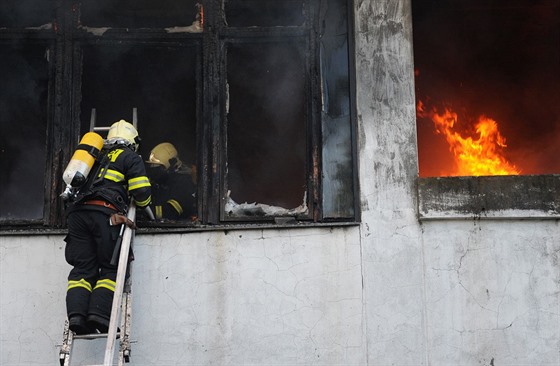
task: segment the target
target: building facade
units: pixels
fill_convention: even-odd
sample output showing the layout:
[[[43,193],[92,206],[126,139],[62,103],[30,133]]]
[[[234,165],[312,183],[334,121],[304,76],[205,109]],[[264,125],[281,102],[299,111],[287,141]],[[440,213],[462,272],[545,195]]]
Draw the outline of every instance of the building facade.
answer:
[[[420,180],[418,174],[412,16],[410,0],[353,1],[352,7],[354,28],[351,36],[354,77],[355,129],[356,209],[360,213],[348,221],[317,220],[321,225],[252,225],[199,230],[139,230],[134,241],[132,346],[131,365],[554,365],[560,365],[560,227],[558,221],[558,176],[516,178],[508,187],[530,187],[534,195],[513,190],[511,195],[521,195],[535,204],[519,205],[476,189],[477,184],[494,187],[482,178],[471,177],[456,181]],[[64,230],[49,232],[4,231],[0,236],[1,260],[1,340],[0,360],[2,365],[51,365],[57,361],[65,316],[66,277],[70,268],[64,260]],[[504,192],[496,182],[494,193]]]

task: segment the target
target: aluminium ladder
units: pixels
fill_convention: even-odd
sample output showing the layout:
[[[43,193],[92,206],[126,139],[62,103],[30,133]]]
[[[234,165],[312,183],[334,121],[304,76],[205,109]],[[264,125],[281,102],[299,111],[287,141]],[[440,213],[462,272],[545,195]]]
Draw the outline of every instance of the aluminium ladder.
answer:
[[[132,309],[131,304],[132,297],[129,254],[134,234],[134,230],[123,224],[122,236],[115,290],[113,299],[108,333],[104,334],[99,334],[75,335],[69,328],[69,323],[66,319],[63,335],[63,342],[59,355],[60,366],[70,366],[74,341],[80,339],[89,340],[101,338],[107,338],[104,356],[104,360],[103,364],[98,366],[109,366],[113,365],[114,354],[116,339],[120,338],[120,347],[118,359],[118,365],[122,366],[124,362],[130,362],[130,338],[131,316]],[[91,112],[90,131],[108,131],[110,127],[96,127],[96,111],[94,107]],[[136,215],[136,207],[134,201],[132,200],[128,211],[127,218],[134,222]],[[133,126],[137,129],[137,108],[133,108]],[[148,206],[147,211],[148,217],[153,218],[153,214]],[[118,331],[118,323],[120,319],[120,331]]]
[[[129,258],[129,252],[134,234],[134,230],[125,226],[119,257],[115,291],[113,299],[108,333],[102,334],[75,335],[69,328],[68,320],[66,320],[63,336],[63,343],[59,354],[61,366],[70,366],[73,346],[75,340],[82,339],[88,340],[102,338],[106,338],[107,341],[105,349],[103,366],[112,366],[117,335],[120,340],[120,347],[118,361],[118,365],[122,366],[124,362],[130,362],[130,346],[131,306],[132,295],[131,288],[131,276],[126,277]],[[136,208],[134,203],[132,202],[129,208],[127,218],[134,222],[136,212]],[[118,323],[120,319],[120,333],[118,330]]]

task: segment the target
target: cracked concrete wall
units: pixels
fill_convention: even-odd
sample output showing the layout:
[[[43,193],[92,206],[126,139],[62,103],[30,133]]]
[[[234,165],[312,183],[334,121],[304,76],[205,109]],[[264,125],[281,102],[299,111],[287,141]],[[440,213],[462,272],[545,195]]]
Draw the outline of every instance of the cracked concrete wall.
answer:
[[[230,365],[235,364],[372,365],[560,365],[560,276],[558,263],[560,233],[557,220],[468,220],[418,222],[416,186],[417,168],[410,0],[355,1],[358,132],[362,222],[358,227],[238,231],[136,236],[133,276],[133,365]],[[62,236],[0,236],[0,364],[5,365],[51,365],[56,362],[62,332],[67,271]]]
[[[137,365],[320,364],[365,364],[361,260],[359,229],[354,227],[341,229],[263,230],[197,233],[166,235],[140,235],[136,238],[133,268],[133,298],[132,361]],[[2,286],[0,304],[2,313],[0,347],[0,365],[53,365],[57,360],[65,314],[64,297],[69,266],[64,262],[63,236],[4,237],[0,237]],[[98,353],[96,358],[80,341],[76,345],[76,361],[90,364],[102,361],[99,344],[92,344]]]
[[[560,253],[559,237],[560,227],[557,221],[469,221],[428,222],[423,225],[423,243],[425,263],[425,289],[428,342],[427,346],[429,359],[433,365],[560,365],[560,269],[558,260]]]

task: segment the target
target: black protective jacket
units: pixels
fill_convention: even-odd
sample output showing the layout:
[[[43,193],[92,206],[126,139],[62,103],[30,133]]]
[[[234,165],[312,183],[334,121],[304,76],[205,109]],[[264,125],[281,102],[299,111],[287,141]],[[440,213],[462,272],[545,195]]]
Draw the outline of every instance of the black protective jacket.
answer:
[[[88,200],[97,199],[108,202],[115,206],[121,213],[126,213],[129,205],[129,195],[133,198],[139,208],[143,208],[149,205],[151,201],[151,185],[147,176],[144,163],[139,155],[128,147],[123,145],[109,146],[104,152],[105,153],[98,163],[93,168],[88,181],[80,191],[74,204],[69,208],[68,212],[78,209],[99,209],[99,206],[84,205]]]
[[[181,219],[193,219],[197,216],[196,203],[196,187],[193,182],[190,174],[178,172],[167,172],[156,179],[152,179],[153,196],[153,200],[155,211],[155,215],[157,219],[170,219],[174,220]]]

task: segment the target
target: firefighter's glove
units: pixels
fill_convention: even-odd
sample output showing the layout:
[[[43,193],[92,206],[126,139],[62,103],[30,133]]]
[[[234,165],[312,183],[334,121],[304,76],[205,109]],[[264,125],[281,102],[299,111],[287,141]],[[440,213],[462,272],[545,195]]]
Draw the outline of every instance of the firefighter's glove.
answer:
[[[112,226],[124,224],[128,227],[132,229],[136,229],[137,227],[135,223],[129,219],[124,215],[123,214],[115,213],[110,216],[110,225]]]

